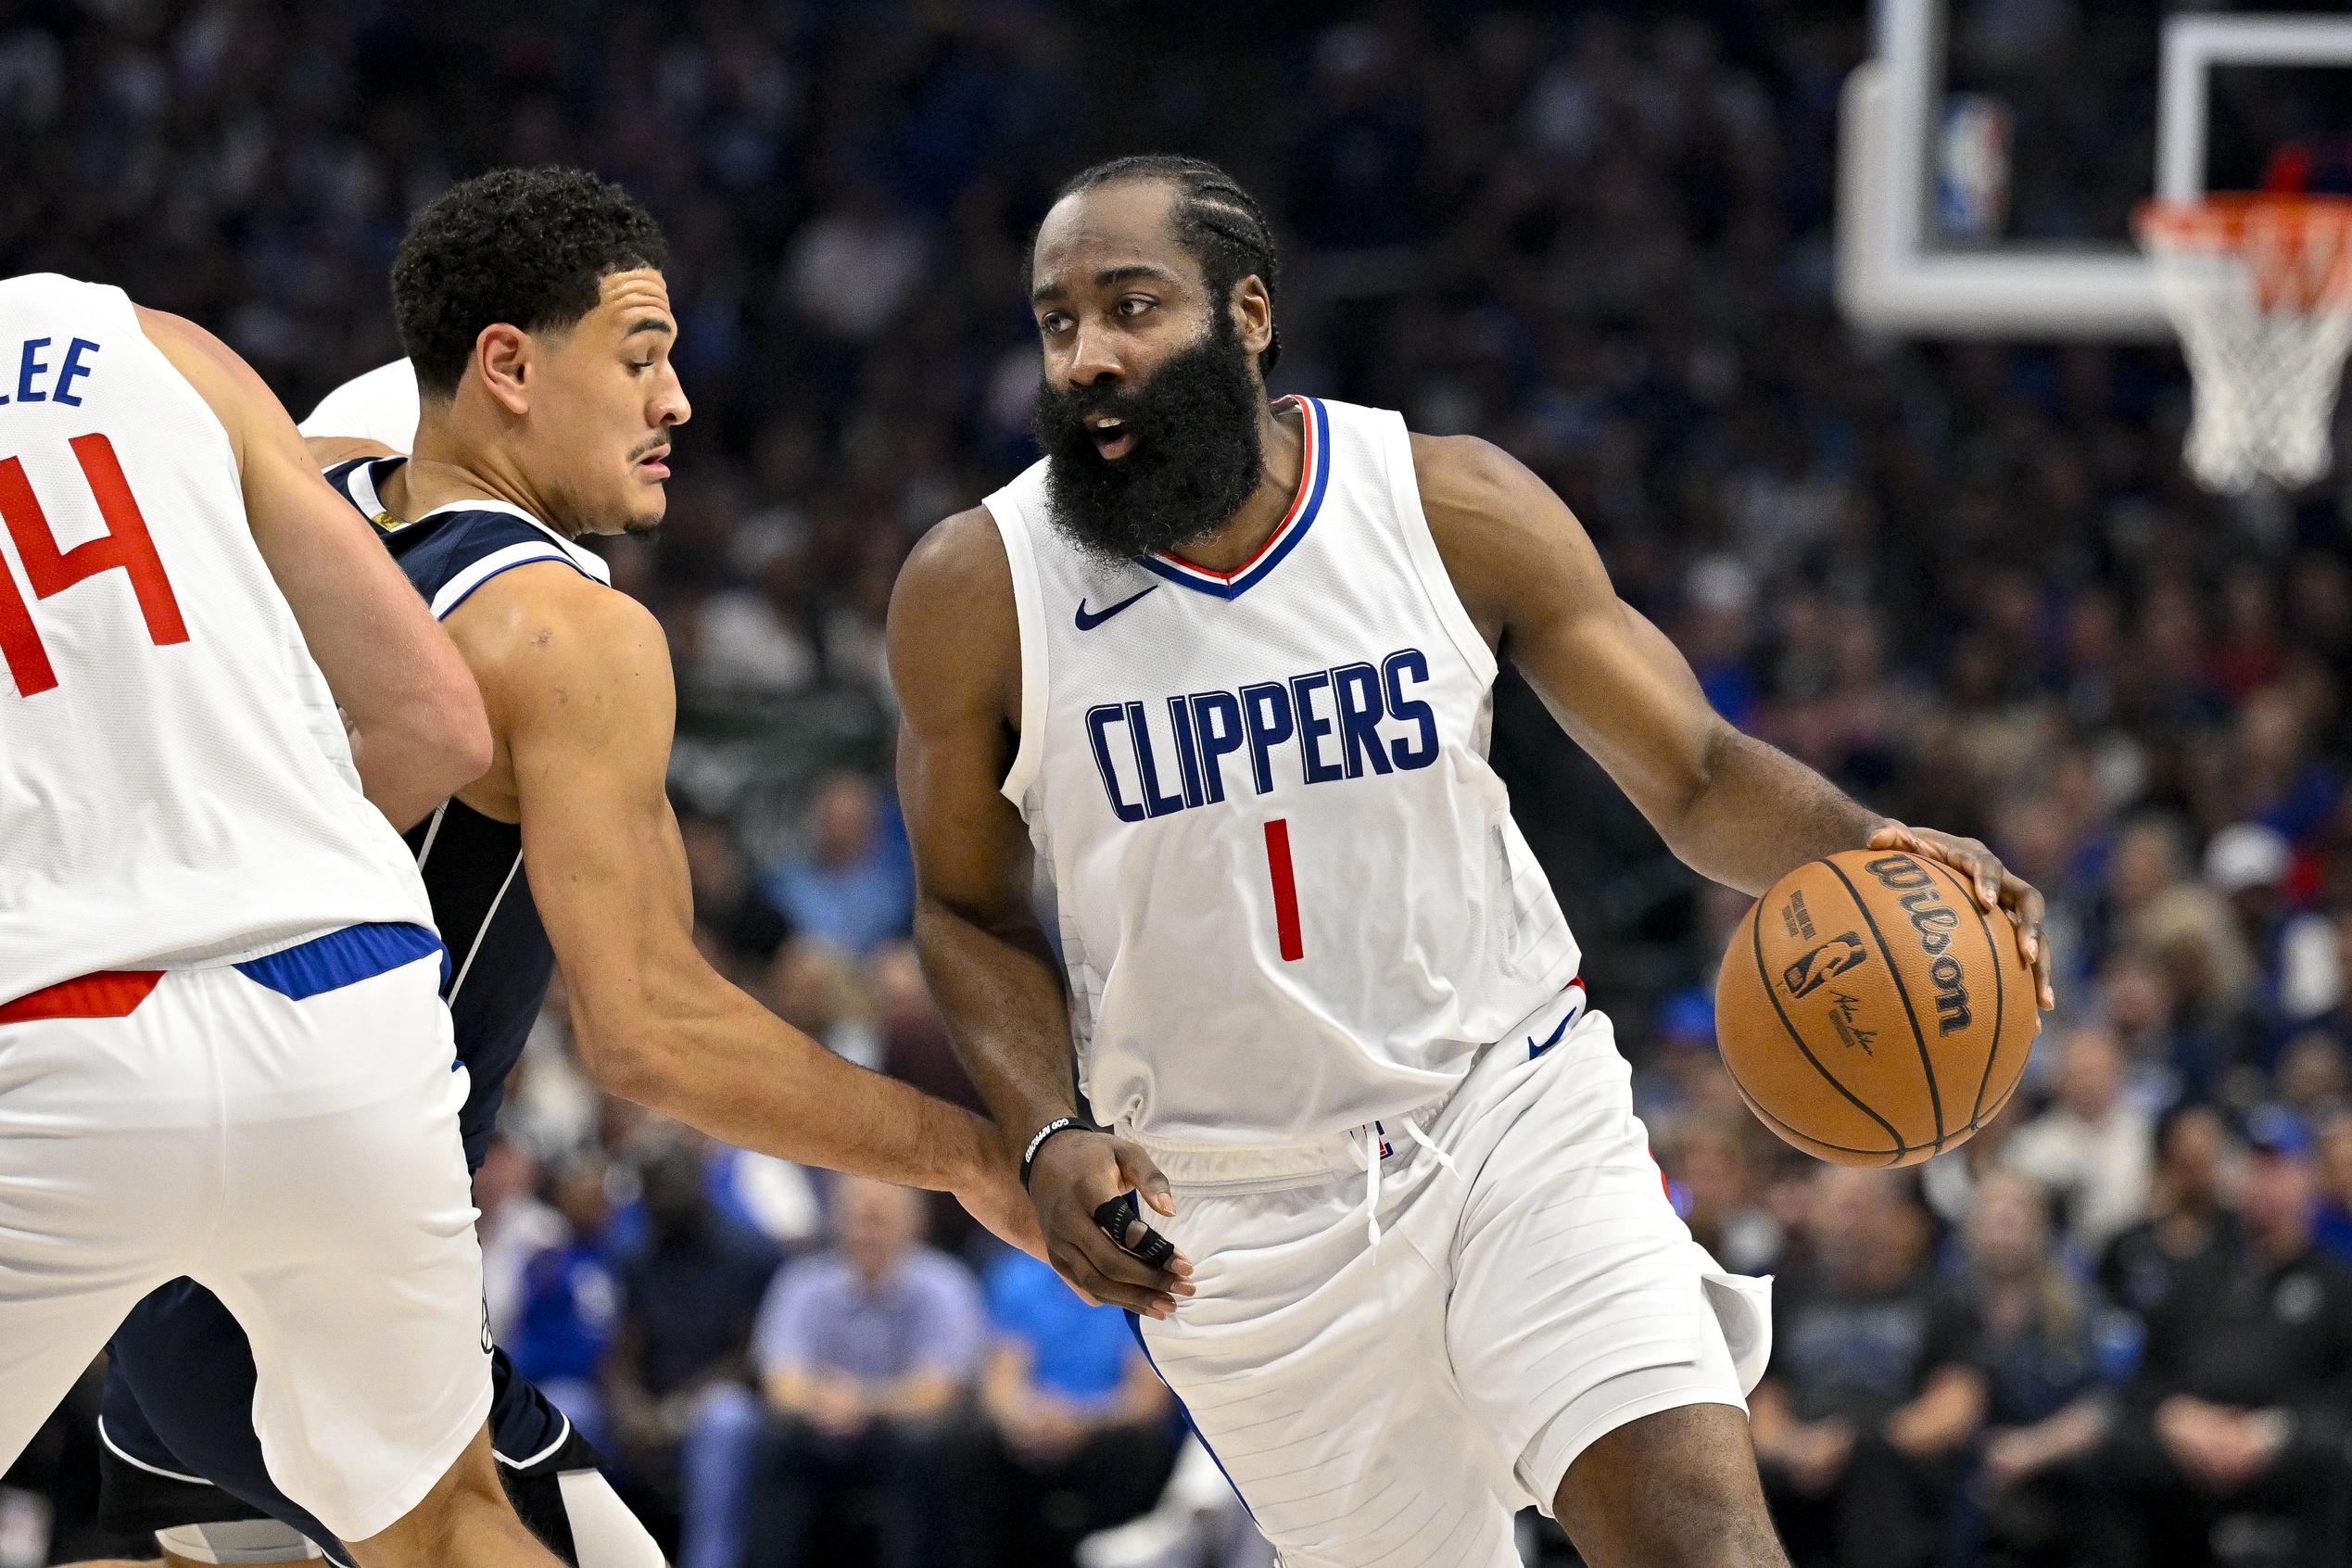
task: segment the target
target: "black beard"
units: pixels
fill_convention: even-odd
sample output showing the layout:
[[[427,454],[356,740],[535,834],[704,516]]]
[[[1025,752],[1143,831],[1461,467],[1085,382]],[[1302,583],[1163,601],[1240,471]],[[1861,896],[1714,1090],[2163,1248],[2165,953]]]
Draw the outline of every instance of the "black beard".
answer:
[[[1118,560],[1172,550],[1206,537],[1235,513],[1261,482],[1262,460],[1258,424],[1263,397],[1231,320],[1219,312],[1202,341],[1176,354],[1139,386],[1069,389],[1042,386],[1031,422],[1034,436],[1049,461],[1048,491],[1054,525],[1068,539],[1095,556]],[[1135,434],[1132,448],[1117,462],[1102,457],[1084,421],[1104,412],[1117,416]]]

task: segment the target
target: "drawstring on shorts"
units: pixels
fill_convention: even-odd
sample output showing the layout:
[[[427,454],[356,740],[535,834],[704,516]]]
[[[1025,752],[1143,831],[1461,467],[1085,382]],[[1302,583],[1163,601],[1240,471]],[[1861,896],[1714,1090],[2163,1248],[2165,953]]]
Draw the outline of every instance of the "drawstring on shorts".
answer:
[[[1357,1130],[1359,1137],[1351,1146],[1366,1168],[1367,1182],[1364,1209],[1370,1246],[1376,1249],[1383,1236],[1377,1212],[1380,1195],[1384,1123],[1374,1121]],[[1409,1119],[1404,1122],[1406,1133],[1419,1145],[1433,1154],[1445,1170],[1459,1174],[1459,1167],[1448,1153],[1430,1139],[1416,1121]]]

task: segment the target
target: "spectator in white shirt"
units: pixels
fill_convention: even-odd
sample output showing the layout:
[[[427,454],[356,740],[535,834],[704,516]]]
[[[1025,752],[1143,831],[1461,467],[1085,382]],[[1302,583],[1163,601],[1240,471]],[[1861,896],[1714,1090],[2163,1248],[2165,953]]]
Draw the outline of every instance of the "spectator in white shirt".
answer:
[[[2003,1163],[2040,1183],[2058,1199],[2067,1217],[2067,1236],[2088,1256],[2095,1257],[2111,1237],[2143,1216],[2153,1157],[2153,1122],[2126,1092],[2126,1061],[2113,1031],[2104,1025],[2084,1025],[2062,1035],[2054,1107],[2017,1132],[2003,1151]]]

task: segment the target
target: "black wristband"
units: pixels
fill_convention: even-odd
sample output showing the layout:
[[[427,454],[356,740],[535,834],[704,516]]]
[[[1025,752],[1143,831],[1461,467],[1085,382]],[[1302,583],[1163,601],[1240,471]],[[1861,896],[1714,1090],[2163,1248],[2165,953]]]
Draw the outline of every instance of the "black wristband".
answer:
[[[1032,1136],[1021,1159],[1019,1170],[1019,1181],[1026,1191],[1030,1187],[1035,1158],[1046,1142],[1053,1136],[1064,1131],[1083,1128],[1084,1124],[1074,1117],[1061,1117],[1048,1122]]]

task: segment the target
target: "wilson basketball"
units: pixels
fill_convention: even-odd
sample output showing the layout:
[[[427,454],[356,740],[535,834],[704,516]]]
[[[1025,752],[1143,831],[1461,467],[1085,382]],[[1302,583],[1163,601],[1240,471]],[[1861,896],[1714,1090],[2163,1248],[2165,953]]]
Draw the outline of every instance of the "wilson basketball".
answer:
[[[1743,919],[1724,959],[1717,984],[1717,1031],[1723,1059],[1747,1104],[1785,1141],[1825,1160],[1849,1166],[1913,1164],[1964,1141],[2003,1106],[2019,1079],[2040,1025],[2033,976],[2018,953],[2013,923],[2004,911],[1983,912],[1958,874],[1938,862],[1907,853],[1859,850],[1808,863],[1784,877]]]

